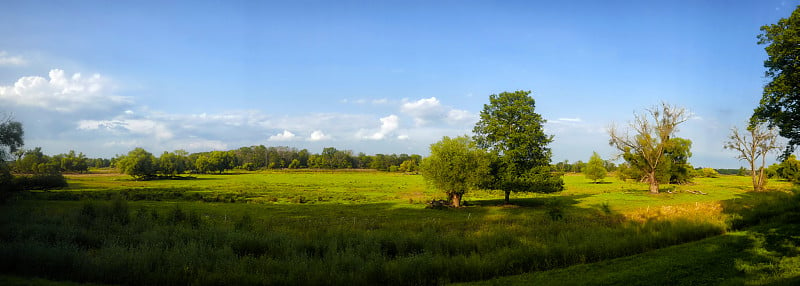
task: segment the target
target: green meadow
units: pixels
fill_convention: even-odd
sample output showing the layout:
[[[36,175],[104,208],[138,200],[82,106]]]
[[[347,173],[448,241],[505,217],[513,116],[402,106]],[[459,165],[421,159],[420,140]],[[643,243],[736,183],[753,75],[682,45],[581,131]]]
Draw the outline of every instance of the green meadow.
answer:
[[[68,175],[69,188],[21,193],[0,205],[0,270],[8,281],[46,281],[72,283],[169,285],[176,284],[205,285],[233,284],[254,285],[435,285],[464,282],[492,284],[667,284],[761,284],[792,281],[798,277],[797,228],[791,225],[798,216],[798,199],[788,182],[770,181],[767,192],[751,193],[750,177],[695,178],[692,184],[662,186],[663,194],[650,195],[645,184],[609,178],[597,185],[579,175],[565,175],[566,190],[557,194],[512,194],[511,205],[503,205],[501,191],[476,191],[465,194],[465,208],[427,209],[425,201],[444,198],[444,194],[427,186],[421,176],[375,171],[319,171],[301,170],[200,175],[178,180],[132,181],[129,176],[110,173]],[[708,268],[708,274],[687,270]]]

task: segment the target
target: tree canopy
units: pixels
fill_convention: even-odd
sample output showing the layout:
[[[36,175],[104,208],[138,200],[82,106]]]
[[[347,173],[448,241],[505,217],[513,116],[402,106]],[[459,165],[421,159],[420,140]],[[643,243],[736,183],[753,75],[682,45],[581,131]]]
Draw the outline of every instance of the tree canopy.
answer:
[[[24,145],[24,133],[21,122],[13,121],[9,118],[5,118],[0,125],[0,161],[6,160],[8,156]]]
[[[789,18],[782,18],[776,24],[766,25],[760,28],[763,33],[758,36],[758,44],[766,45],[765,49],[768,57],[764,62],[764,66],[767,70],[764,75],[771,80],[764,86],[762,98],[751,119],[751,125],[765,121],[772,127],[777,127],[781,136],[789,139],[783,157],[787,156],[795,150],[796,146],[800,145],[800,95],[800,48],[800,6],[794,10]]]
[[[463,136],[452,138],[445,136],[443,139],[435,143],[430,146],[430,156],[424,159],[421,166],[421,172],[426,180],[437,188],[445,192],[449,196],[454,207],[460,207],[463,194],[472,189],[476,188],[483,183],[489,173],[489,167],[490,159],[485,151],[476,147],[469,137]]]
[[[512,93],[506,92],[490,95],[490,103],[485,105],[480,114],[480,119],[473,129],[474,139],[478,147],[482,148],[495,155],[496,159],[492,165],[492,176],[491,187],[505,191],[505,202],[508,203],[510,192],[554,192],[563,190],[563,180],[559,177],[552,177],[549,169],[552,153],[548,146],[553,140],[553,136],[544,133],[543,125],[546,121],[541,115],[535,112],[535,101],[530,95],[531,91],[516,91]]]

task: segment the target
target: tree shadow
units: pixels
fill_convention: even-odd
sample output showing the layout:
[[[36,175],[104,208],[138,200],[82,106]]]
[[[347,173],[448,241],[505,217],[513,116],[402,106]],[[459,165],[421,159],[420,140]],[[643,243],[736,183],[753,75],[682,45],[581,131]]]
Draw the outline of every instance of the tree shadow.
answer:
[[[533,198],[511,198],[508,205],[506,205],[504,199],[490,199],[472,200],[466,201],[466,206],[476,206],[480,207],[493,206],[502,206],[517,207],[536,208],[546,206],[550,206],[569,207],[579,204],[581,199],[592,196],[587,194],[585,195],[560,196]]]

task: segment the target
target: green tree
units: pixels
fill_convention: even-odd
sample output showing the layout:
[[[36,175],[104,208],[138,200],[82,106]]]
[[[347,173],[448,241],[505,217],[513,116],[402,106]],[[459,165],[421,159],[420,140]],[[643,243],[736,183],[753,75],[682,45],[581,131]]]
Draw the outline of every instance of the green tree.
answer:
[[[795,155],[793,153],[785,160],[780,164],[778,170],[777,169],[778,176],[791,182],[796,183],[800,183],[800,161],[797,160]]]
[[[688,164],[688,159],[692,156],[691,149],[692,144],[691,140],[675,137],[668,140],[664,150],[664,156],[665,158],[663,166],[657,170],[657,176],[660,183],[682,184],[690,182],[690,181],[693,176],[693,168],[689,162]]]
[[[408,159],[410,160],[404,160],[401,164],[398,169],[399,171],[407,173],[413,173],[418,171],[418,166],[415,160]]]
[[[460,207],[463,194],[472,189],[476,188],[483,183],[489,173],[490,158],[484,150],[478,148],[467,136],[452,138],[446,137],[430,146],[430,156],[422,160],[421,171],[425,180],[446,193],[449,197],[454,207]]]
[[[688,120],[688,114],[684,108],[677,107],[662,103],[660,107],[649,108],[645,114],[636,114],[633,122],[629,123],[629,127],[636,133],[632,137],[626,132],[621,132],[613,124],[609,130],[610,139],[609,144],[623,152],[623,156],[630,165],[643,171],[649,184],[650,193],[659,194],[659,183],[657,175],[658,168],[664,168],[665,152],[669,145],[670,138],[677,130],[678,125]]]
[[[510,192],[538,192],[549,193],[563,190],[563,179],[552,175],[549,168],[552,152],[547,145],[553,141],[553,136],[544,133],[543,125],[546,121],[535,111],[535,102],[528,91],[517,91],[512,93],[506,92],[490,95],[490,103],[485,105],[473,130],[476,145],[493,154],[497,160],[493,160],[491,178],[488,186],[497,189],[503,190],[505,194],[505,203],[508,204]]]
[[[0,191],[10,191],[15,189],[10,169],[6,162],[9,156],[14,153],[24,145],[22,124],[20,122],[12,121],[10,117],[7,117],[0,125]]]
[[[607,171],[604,165],[604,161],[597,152],[593,152],[593,154],[589,160],[585,168],[584,173],[587,179],[593,180],[596,184],[598,180],[605,178]]]
[[[764,86],[762,98],[751,119],[751,126],[765,120],[772,127],[777,127],[781,136],[789,139],[783,155],[784,159],[794,151],[797,145],[800,145],[800,129],[797,124],[800,120],[800,48],[800,5],[792,13],[789,18],[782,18],[776,24],[766,25],[760,28],[763,33],[758,36],[758,44],[766,45],[765,50],[768,57],[764,62],[764,66],[767,70],[764,75],[771,81]]]
[[[166,151],[158,158],[157,163],[158,167],[157,168],[158,172],[165,176],[176,176],[185,172],[186,170],[186,165],[187,161],[185,156],[182,155],[186,151],[178,150],[171,153]]]
[[[777,141],[777,133],[773,128],[768,128],[762,124],[756,124],[747,128],[747,132],[740,133],[738,128],[733,127],[729,139],[724,146],[725,149],[733,150],[738,152],[737,159],[747,161],[750,167],[750,173],[754,191],[762,191],[767,182],[767,177],[765,173],[766,158],[768,153],[780,148]],[[760,167],[758,165],[760,158]]]
[[[122,173],[132,176],[136,180],[141,180],[155,176],[157,168],[156,158],[149,152],[142,148],[137,147],[117,162],[117,166]]]

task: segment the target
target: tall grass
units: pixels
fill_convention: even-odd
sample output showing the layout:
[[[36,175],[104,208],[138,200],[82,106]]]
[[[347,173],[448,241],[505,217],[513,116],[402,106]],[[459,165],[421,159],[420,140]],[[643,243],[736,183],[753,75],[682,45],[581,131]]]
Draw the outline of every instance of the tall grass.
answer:
[[[629,255],[722,233],[725,229],[715,222],[678,218],[634,221],[609,211],[563,208],[561,217],[555,220],[546,208],[534,211],[496,207],[483,210],[450,210],[398,209],[389,205],[364,209],[365,214],[384,214],[354,216],[350,213],[315,217],[315,206],[302,206],[313,216],[305,217],[271,216],[246,212],[232,214],[229,210],[200,203],[150,203],[133,206],[120,198],[107,202],[62,202],[54,207],[25,203],[0,207],[0,271],[10,273],[86,282],[157,285],[174,284],[212,285],[216,284],[341,285],[435,285],[449,282],[481,280],[499,276],[553,268]],[[415,219],[401,219],[404,215]]]

